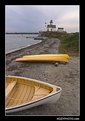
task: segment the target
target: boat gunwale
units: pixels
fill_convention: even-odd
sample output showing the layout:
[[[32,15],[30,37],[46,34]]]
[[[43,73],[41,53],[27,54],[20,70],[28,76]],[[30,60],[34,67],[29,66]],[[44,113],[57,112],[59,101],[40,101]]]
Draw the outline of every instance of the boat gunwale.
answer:
[[[14,76],[9,75],[5,77],[9,77],[13,78],[13,77],[17,79],[18,78],[19,79],[23,79],[31,81],[37,83],[42,84],[46,86],[54,89],[55,87],[56,89],[56,85],[55,85],[45,82],[34,79],[25,77],[15,76]],[[29,85],[29,84],[28,83],[28,85]]]

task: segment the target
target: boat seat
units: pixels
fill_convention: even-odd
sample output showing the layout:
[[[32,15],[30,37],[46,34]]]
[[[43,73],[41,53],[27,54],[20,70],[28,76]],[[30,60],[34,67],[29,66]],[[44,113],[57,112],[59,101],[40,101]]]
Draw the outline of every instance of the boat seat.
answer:
[[[10,93],[13,89],[17,82],[18,81],[13,81],[7,86],[6,91],[6,97],[5,95],[6,99]]]

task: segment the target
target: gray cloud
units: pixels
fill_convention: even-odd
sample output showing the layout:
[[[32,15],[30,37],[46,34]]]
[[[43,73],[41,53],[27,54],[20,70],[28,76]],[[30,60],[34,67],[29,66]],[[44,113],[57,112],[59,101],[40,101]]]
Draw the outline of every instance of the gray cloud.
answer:
[[[8,5],[6,6],[5,7],[5,28],[6,32],[37,32],[44,29],[45,27],[45,22],[49,23],[48,22],[52,19],[58,28],[58,26],[64,27],[68,32],[80,31],[79,30],[79,6],[75,5],[77,6],[63,6],[65,5],[59,6],[60,5],[56,6],[45,6],[47,5],[43,6],[39,5],[41,6],[33,5],[35,6],[28,5],[30,6],[26,5],[27,6],[23,5],[19,5],[21,6],[15,5],[16,6],[12,5]]]

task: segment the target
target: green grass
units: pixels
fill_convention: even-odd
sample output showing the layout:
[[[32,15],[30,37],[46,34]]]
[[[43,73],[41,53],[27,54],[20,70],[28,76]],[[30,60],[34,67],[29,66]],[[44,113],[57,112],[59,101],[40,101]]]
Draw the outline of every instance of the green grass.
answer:
[[[64,32],[63,33],[55,32],[44,32],[40,35],[43,36],[45,36],[51,38],[56,38],[60,39],[60,43],[59,50],[60,53],[66,53],[70,55],[78,55],[79,53],[79,32],[72,33],[68,33]]]
[[[59,49],[60,53],[63,53],[61,52],[66,53],[67,53],[71,55],[78,55],[79,53],[79,33],[77,32],[75,33],[70,33],[62,38],[63,37],[59,37],[59,38],[61,41]]]

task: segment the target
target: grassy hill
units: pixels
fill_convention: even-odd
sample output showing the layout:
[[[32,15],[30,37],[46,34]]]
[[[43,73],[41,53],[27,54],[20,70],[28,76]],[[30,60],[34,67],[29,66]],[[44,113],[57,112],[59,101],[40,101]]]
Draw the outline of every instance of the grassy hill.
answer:
[[[68,33],[64,32],[63,33],[55,32],[43,32],[42,31],[41,36],[45,36],[51,38],[56,38],[60,39],[60,43],[59,52],[62,53],[68,53],[70,55],[78,55],[79,53],[79,32],[72,33]]]

